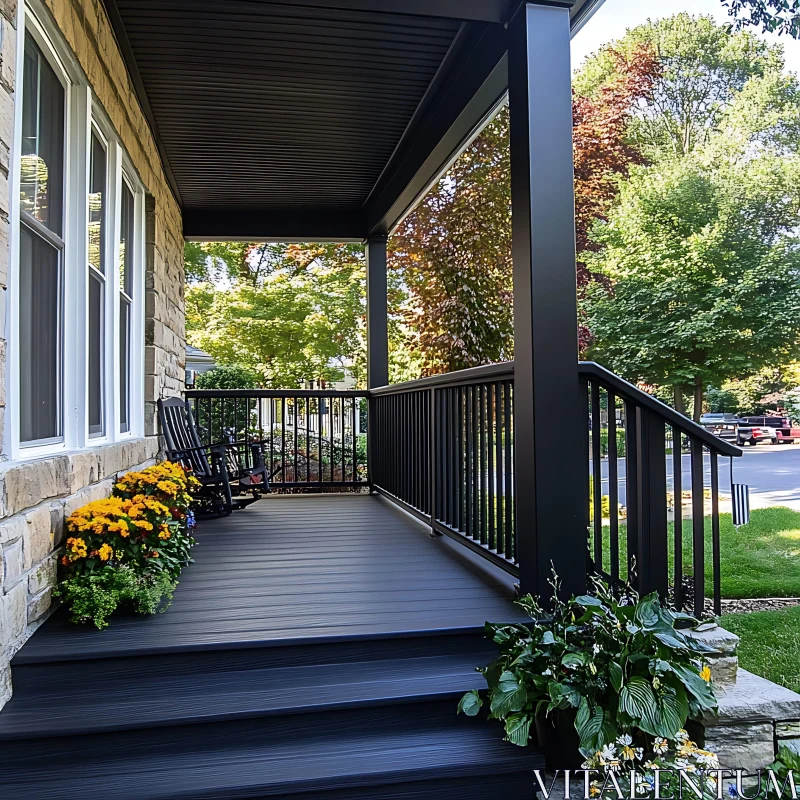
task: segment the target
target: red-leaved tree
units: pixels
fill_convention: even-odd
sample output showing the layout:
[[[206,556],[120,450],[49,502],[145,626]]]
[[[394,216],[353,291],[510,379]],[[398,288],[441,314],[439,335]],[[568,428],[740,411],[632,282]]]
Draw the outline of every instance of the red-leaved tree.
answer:
[[[511,252],[511,207],[508,110],[504,107],[398,229],[390,240],[390,266],[395,272],[396,283],[408,294],[403,308],[393,310],[414,333],[407,345],[421,349],[423,374],[436,374],[513,358],[513,294]],[[627,175],[628,166],[642,158],[626,137],[626,124],[637,101],[647,96],[659,71],[658,61],[651,49],[639,48],[627,57],[614,53],[618,68],[611,78],[588,97],[573,98],[575,165],[576,229],[578,252],[591,248],[587,235],[595,220],[604,217],[615,195],[617,178]],[[592,278],[580,260],[577,266],[579,292]],[[590,341],[587,329],[580,328],[581,346]]]

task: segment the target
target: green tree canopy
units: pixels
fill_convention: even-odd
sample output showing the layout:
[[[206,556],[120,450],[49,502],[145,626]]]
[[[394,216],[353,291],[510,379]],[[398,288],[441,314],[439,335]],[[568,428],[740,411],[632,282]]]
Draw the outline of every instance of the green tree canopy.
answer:
[[[752,26],[760,27],[765,32],[774,32],[780,35],[785,33],[795,38],[800,38],[800,0],[722,0],[723,6],[727,7],[731,16],[735,18],[737,27]]]
[[[208,279],[213,269],[222,270],[223,287],[206,280],[190,284],[186,293],[187,329],[189,342],[209,352],[220,364],[244,368],[258,374],[262,385],[269,388],[299,387],[304,381],[322,379],[334,381],[342,378],[342,365],[362,363],[365,277],[363,247],[350,244],[266,245],[214,243],[203,246],[205,274],[192,265],[191,258],[200,259],[194,246],[187,246],[190,274],[201,274]]]
[[[693,387],[701,399],[703,385],[743,377],[762,368],[788,361],[800,343],[800,242],[795,232],[798,210],[795,169],[788,170],[778,157],[769,156],[723,167],[688,158],[636,170],[621,189],[620,201],[605,224],[594,232],[603,249],[593,257],[593,268],[608,278],[613,287],[611,293],[598,286],[591,289],[584,306],[595,340],[588,354],[631,380]],[[701,412],[695,402],[695,416]]]
[[[726,110],[735,97],[753,77],[780,74],[783,67],[782,47],[770,45],[749,32],[731,32],[728,27],[716,24],[711,17],[682,13],[634,27],[621,40],[613,42],[588,59],[574,81],[577,94],[591,93],[620,67],[615,53],[629,54],[645,44],[654,50],[662,69],[652,88],[651,97],[640,103],[630,122],[630,134],[650,160],[686,155],[707,142],[709,136],[718,129]]]

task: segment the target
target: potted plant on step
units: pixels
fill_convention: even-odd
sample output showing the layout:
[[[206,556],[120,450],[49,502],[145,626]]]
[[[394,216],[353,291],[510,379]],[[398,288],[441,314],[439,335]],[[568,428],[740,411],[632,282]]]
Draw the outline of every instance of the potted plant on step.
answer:
[[[678,629],[677,625],[697,625],[697,619],[665,608],[655,593],[641,598],[629,587],[615,593],[603,579],[593,579],[593,593],[563,601],[558,597],[558,580],[554,575],[552,609],[546,612],[530,594],[517,602],[531,616],[532,623],[507,625],[486,623],[486,631],[499,648],[499,656],[488,666],[479,670],[487,682],[486,700],[477,690],[467,694],[460,700],[459,711],[475,717],[486,701],[490,718],[503,721],[507,741],[523,747],[536,738],[544,751],[548,770],[578,768],[585,762],[599,765],[620,755],[623,748],[633,763],[646,761],[666,752],[667,743],[679,744],[687,739],[684,730],[687,720],[717,706],[705,657],[709,647]]]

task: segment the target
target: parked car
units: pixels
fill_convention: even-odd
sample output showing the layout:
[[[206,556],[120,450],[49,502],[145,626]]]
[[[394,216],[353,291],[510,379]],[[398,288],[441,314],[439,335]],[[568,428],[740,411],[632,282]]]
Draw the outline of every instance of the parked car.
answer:
[[[701,415],[699,422],[704,426],[709,426],[722,423],[726,424],[739,422],[739,418],[736,414],[725,412],[709,412]]]
[[[790,444],[796,441],[800,441],[800,426],[793,425],[791,419],[787,417],[775,416],[752,416],[752,417],[742,417],[742,423],[760,426],[762,428],[768,427],[776,432],[776,444],[786,443]]]
[[[703,413],[700,418],[700,424],[702,425],[713,434],[732,443],[742,445],[738,438],[738,431],[740,420],[736,414],[726,413],[715,413]]]
[[[748,445],[753,446],[762,443],[779,444],[776,429],[766,425],[755,425],[744,420],[740,420],[737,427],[736,440],[736,444],[740,446]]]

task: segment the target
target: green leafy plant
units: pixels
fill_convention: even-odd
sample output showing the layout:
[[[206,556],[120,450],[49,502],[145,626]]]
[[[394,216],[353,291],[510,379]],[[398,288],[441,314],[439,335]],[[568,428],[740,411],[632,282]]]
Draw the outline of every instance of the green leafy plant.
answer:
[[[779,781],[777,788],[772,782],[767,783],[765,796],[767,800],[779,800],[787,795],[780,788],[785,787],[791,776],[792,782],[794,779],[794,775],[800,775],[800,755],[784,745],[779,747],[778,754],[774,762],[768,765],[766,769],[772,772]]]
[[[60,583],[56,592],[70,608],[72,622],[93,622],[99,629],[107,626],[107,619],[120,605],[142,614],[154,613],[170,600],[182,568],[191,562],[193,516],[190,510],[191,490],[198,482],[178,464],[164,462],[136,472],[129,472],[117,479],[111,497],[91,502],[74,511],[66,521],[68,535],[60,562]]]
[[[92,622],[99,630],[108,626],[107,618],[121,606],[126,606],[136,613],[153,614],[160,610],[165,610],[171,600],[177,581],[164,571],[139,574],[131,566],[119,566],[107,565],[94,571],[75,575],[62,581],[55,591],[55,595],[62,598],[70,608],[70,620],[75,623]]]
[[[561,601],[558,596],[558,581],[554,576],[552,610],[547,613],[531,595],[517,602],[534,621],[529,624],[498,625],[487,623],[486,632],[499,647],[499,657],[480,671],[488,684],[489,718],[504,721],[506,740],[521,746],[528,744],[535,719],[562,713],[573,719],[581,753],[589,758],[626,735],[647,754],[657,740],[676,740],[688,720],[716,707],[716,698],[710,682],[710,670],[703,660],[710,648],[679,630],[678,625],[698,625],[693,617],[664,608],[655,592],[641,599],[630,587],[616,594],[604,580],[594,579],[594,593]],[[470,716],[477,715],[485,699],[475,690],[462,697],[458,710]]]

